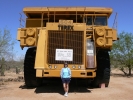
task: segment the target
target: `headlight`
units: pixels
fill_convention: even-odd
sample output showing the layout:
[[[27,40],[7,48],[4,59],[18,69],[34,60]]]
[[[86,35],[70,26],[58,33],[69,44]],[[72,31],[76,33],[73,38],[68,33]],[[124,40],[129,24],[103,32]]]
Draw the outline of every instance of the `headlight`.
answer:
[[[50,64],[49,66],[50,70],[52,67]]]
[[[74,64],[72,67],[74,70],[76,68]]]
[[[58,66],[54,66],[55,70],[57,67]]]
[[[30,37],[26,38],[26,44],[30,46],[34,45],[35,43],[35,39],[33,37]]]
[[[35,31],[37,31],[33,28],[29,28],[26,30],[26,34],[29,36],[34,36],[35,35]]]
[[[79,64],[78,68],[81,69],[81,66]]]

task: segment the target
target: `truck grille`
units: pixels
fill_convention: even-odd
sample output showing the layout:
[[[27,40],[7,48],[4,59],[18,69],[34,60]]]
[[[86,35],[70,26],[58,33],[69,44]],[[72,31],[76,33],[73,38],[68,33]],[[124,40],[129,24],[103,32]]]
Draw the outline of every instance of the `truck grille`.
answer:
[[[48,48],[47,52],[48,50],[47,56],[47,60],[49,64],[61,64],[65,62],[63,61],[56,61],[55,58],[55,53],[56,49],[73,49],[73,61],[68,61],[68,64],[83,64],[83,54],[84,46],[83,48],[84,42],[84,32],[82,31],[65,31],[51,30],[53,31],[49,30],[48,33],[48,45],[47,50]]]

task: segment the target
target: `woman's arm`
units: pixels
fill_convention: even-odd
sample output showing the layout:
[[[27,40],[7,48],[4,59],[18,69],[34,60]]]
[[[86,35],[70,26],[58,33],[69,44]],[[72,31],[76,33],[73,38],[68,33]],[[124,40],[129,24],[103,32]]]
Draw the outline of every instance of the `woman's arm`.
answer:
[[[69,67],[69,73],[71,79],[71,69]]]
[[[63,67],[60,72],[60,75],[62,79],[63,73]]]

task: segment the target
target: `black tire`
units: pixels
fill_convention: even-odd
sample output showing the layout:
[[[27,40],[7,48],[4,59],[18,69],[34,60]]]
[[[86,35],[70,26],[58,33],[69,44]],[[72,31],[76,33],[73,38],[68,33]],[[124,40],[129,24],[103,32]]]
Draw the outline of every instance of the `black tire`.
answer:
[[[110,60],[109,56],[108,51],[98,51],[97,56],[97,65],[96,76],[92,82],[92,86],[97,88],[97,86],[98,88],[101,83],[105,83],[105,87],[108,87],[110,79]]]
[[[36,52],[36,48],[35,47],[33,48],[29,48],[26,53],[24,61],[24,75],[25,85],[28,87],[33,87],[40,86],[42,83],[42,78],[37,78],[36,75],[36,70],[34,68],[35,60]]]

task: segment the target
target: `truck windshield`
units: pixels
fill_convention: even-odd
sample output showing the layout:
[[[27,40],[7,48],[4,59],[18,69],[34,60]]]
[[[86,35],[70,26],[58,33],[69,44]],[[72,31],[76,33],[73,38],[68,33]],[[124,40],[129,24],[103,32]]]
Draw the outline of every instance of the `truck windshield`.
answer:
[[[88,25],[92,25],[92,16],[88,16],[86,19],[86,24]]]
[[[103,26],[107,25],[107,17],[103,16],[105,17],[101,16],[98,16],[100,17],[96,17],[94,20],[94,25],[103,25]]]
[[[97,17],[88,16],[85,21],[86,21],[87,26],[88,25],[92,25],[93,24],[92,21],[94,21],[94,25],[101,25],[106,26],[107,24],[107,17],[105,16],[95,16]]]

